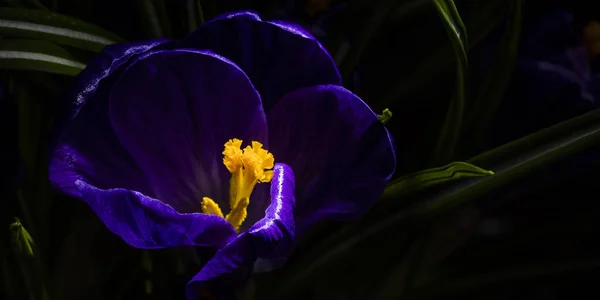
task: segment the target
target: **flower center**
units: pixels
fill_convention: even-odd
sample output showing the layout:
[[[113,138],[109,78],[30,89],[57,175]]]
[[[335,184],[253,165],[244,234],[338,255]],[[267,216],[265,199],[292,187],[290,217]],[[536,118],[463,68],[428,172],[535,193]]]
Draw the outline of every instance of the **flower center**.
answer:
[[[263,182],[270,182],[273,176],[273,171],[268,169],[274,168],[274,156],[265,149],[262,149],[262,144],[256,141],[252,141],[251,146],[241,149],[242,140],[236,139],[231,139],[225,143],[223,153],[223,163],[232,175],[230,181],[230,213],[225,218],[217,203],[210,198],[204,196],[201,204],[203,213],[217,215],[224,218],[238,231],[241,225],[247,216],[247,210],[250,200],[250,196],[256,184]]]

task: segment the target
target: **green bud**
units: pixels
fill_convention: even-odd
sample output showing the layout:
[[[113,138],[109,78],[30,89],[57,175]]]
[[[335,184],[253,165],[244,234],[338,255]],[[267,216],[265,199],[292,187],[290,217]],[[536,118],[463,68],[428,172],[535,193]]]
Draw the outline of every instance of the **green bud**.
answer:
[[[22,225],[19,219],[15,217],[15,222],[10,225],[10,229],[12,233],[12,239],[13,251],[18,255],[23,255],[27,257],[35,257],[35,244],[32,237],[29,233]]]
[[[390,120],[392,116],[392,112],[388,109],[386,109],[388,108],[384,109],[381,115],[378,115],[382,123],[383,124],[385,125]]]
[[[19,219],[15,217],[15,222],[10,225],[9,228],[11,232],[11,243],[14,254],[21,271],[24,280],[28,289],[29,298],[33,300],[48,300],[49,298],[45,287],[42,268],[35,244],[33,238],[21,223]]]

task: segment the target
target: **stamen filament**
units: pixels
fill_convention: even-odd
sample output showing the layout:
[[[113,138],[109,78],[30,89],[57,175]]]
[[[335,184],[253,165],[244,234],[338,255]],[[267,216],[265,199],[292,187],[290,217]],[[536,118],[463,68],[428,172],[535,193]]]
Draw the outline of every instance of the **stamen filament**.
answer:
[[[238,231],[241,225],[246,218],[247,216],[247,208],[249,204],[249,198],[245,198],[240,201],[237,204],[225,218],[228,222],[232,224],[236,231]]]
[[[248,146],[242,150],[241,147],[242,141],[238,139],[231,139],[225,143],[223,163],[232,175],[230,181],[230,195],[229,204],[232,211],[224,218],[238,231],[243,222],[247,216],[247,210],[252,192],[257,183],[266,182],[270,182],[273,176],[273,171],[271,170],[274,166],[274,159],[273,155],[263,148],[261,143],[254,141]],[[223,214],[217,203],[210,198],[204,197],[202,203],[202,209],[204,213],[213,214],[223,217]]]

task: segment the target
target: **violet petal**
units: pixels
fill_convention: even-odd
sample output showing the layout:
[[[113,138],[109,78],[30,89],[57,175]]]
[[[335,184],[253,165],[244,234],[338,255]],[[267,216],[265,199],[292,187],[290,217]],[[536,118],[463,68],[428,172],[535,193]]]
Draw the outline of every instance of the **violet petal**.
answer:
[[[62,131],[54,147],[54,151],[50,157],[49,176],[54,187],[73,197],[82,198],[78,189],[75,185],[75,181],[82,180],[101,188],[113,188],[117,187],[135,190],[144,193],[149,192],[139,169],[117,139],[109,123],[107,110],[110,90],[117,76],[133,56],[168,44],[169,40],[152,40],[150,41],[111,45],[106,47],[77,77],[74,88],[69,96],[70,104],[68,115],[66,119],[73,119],[67,123],[58,125]]]
[[[294,173],[288,165],[277,163],[274,168],[274,176],[271,183],[271,203],[266,212],[264,218],[255,224],[247,231],[241,234],[234,240],[222,248],[208,261],[197,275],[188,283],[187,290],[188,299],[196,299],[196,294],[201,287],[209,281],[218,280],[223,276],[245,267],[252,265],[257,258],[269,258],[276,257],[289,252],[294,239],[295,226],[294,217],[295,202],[294,191],[295,184]]]
[[[183,47],[192,47],[198,49],[208,49],[233,61],[247,74],[262,97],[266,112],[284,95],[296,89],[310,86],[328,84],[341,84],[341,79],[334,61],[320,43],[303,29],[297,25],[261,21],[257,14],[249,12],[236,12],[219,16],[216,20],[209,22],[187,37],[183,42]]]
[[[82,181],[77,181],[76,184],[83,196],[92,209],[110,230],[121,237],[125,242],[136,248],[151,249],[191,246],[221,247],[230,239],[235,236],[235,231],[231,225],[221,217],[199,213],[179,213],[165,203],[137,192],[124,189],[116,189],[102,190]]]
[[[327,85],[300,89],[285,96],[268,114],[270,149],[276,161],[290,165],[296,175],[296,194],[297,198],[296,221],[300,233],[315,222],[326,219],[341,220],[351,220],[364,214],[378,199],[395,169],[396,161],[392,142],[388,132],[376,114],[357,96],[340,86]]]
[[[254,140],[266,144],[267,128],[260,97],[245,74],[235,65],[222,57],[204,51],[190,50],[161,50],[147,53],[138,57],[116,82],[111,94],[109,113],[113,127],[119,139],[141,169],[155,196],[180,212],[199,211],[202,197],[210,197],[225,209],[229,207],[229,173],[222,162],[224,145],[229,139],[240,138],[247,144]]]

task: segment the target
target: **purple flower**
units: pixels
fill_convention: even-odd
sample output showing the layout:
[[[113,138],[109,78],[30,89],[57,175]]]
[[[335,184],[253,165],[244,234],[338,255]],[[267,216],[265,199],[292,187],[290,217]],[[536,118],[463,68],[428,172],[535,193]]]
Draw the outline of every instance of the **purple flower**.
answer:
[[[211,247],[219,249],[188,285],[188,297],[192,298],[202,284],[252,264],[256,260],[277,258],[288,254],[296,236],[316,222],[323,220],[350,220],[362,215],[377,200],[395,168],[395,157],[389,134],[374,112],[354,94],[340,86],[339,74],[330,56],[314,38],[295,26],[263,21],[253,13],[244,12],[225,15],[207,23],[181,42],[158,40],[108,46],[79,76],[73,97],[73,119],[65,126],[50,163],[50,180],[63,192],[86,202],[112,231],[132,246],[147,249],[187,246]]]

